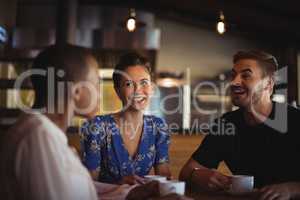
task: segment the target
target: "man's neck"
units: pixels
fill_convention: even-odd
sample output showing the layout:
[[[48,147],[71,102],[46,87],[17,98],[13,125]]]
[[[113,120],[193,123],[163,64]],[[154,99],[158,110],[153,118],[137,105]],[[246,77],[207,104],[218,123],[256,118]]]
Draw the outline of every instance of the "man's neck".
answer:
[[[272,111],[273,105],[272,101],[271,100],[267,100],[265,101],[260,101],[255,104],[247,109],[245,109],[244,116],[246,123],[250,125],[256,125],[264,122],[268,118]]]
[[[65,134],[69,125],[68,118],[63,114],[47,114],[49,113],[45,114],[45,116],[46,116],[55,124],[56,124]]]
[[[47,111],[44,115],[47,117],[55,124],[65,133],[66,133],[68,127],[70,126],[72,117],[73,117],[74,113],[73,109],[72,109],[70,104],[67,104],[70,106],[65,106],[63,112],[57,112],[57,110],[54,111],[56,112],[50,113]],[[41,106],[39,105],[34,105],[35,108],[41,108]],[[44,107],[43,105],[42,107]]]

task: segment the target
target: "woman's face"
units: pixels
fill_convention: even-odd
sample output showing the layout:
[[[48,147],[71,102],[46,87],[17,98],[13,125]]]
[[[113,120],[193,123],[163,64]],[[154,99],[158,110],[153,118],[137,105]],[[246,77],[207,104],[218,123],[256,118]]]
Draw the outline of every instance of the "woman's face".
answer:
[[[152,88],[151,77],[149,73],[145,67],[140,65],[136,65],[134,66],[129,66],[124,72],[121,77],[119,88],[117,90],[119,96],[123,104],[123,109],[131,109],[141,111],[145,109],[149,103],[149,100],[151,96],[152,92]]]

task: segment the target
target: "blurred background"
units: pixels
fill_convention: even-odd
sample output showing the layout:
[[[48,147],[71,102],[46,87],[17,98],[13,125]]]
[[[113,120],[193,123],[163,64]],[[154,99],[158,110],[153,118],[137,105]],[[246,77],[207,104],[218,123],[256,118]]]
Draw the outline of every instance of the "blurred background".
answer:
[[[0,0],[0,131],[7,129],[16,119],[20,112],[17,108],[31,106],[34,100],[34,94],[29,80],[24,80],[21,90],[14,89],[14,83],[21,73],[29,69],[36,54],[48,45],[59,43],[69,43],[91,48],[100,64],[99,75],[101,79],[101,108],[98,114],[102,114],[119,111],[121,104],[113,90],[112,79],[112,70],[120,57],[123,53],[134,50],[149,58],[153,69],[156,92],[146,113],[163,116],[174,133],[171,154],[177,157],[173,161],[174,169],[177,174],[178,169],[202,140],[201,131],[195,128],[195,124],[206,123],[223,113],[235,109],[231,104],[228,92],[224,89],[229,79],[229,74],[232,67],[232,57],[238,50],[259,49],[272,53],[278,59],[280,67],[287,66],[286,74],[289,82],[279,84],[277,88],[285,92],[275,95],[276,101],[292,103],[295,107],[299,104],[300,28],[300,7],[297,1],[288,0],[284,1],[258,0],[247,1],[189,0],[184,1],[176,0],[146,1],[82,0]],[[78,142],[78,128],[84,119],[75,117],[69,130],[70,141],[79,149]],[[15,100],[20,94],[22,106]],[[164,113],[164,109],[171,112]]]

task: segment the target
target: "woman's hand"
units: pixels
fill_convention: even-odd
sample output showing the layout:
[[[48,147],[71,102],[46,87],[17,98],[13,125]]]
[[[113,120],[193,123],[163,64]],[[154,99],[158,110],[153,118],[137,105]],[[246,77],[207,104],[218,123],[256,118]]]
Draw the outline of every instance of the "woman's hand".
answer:
[[[158,165],[154,167],[155,174],[158,175],[166,177],[168,180],[172,180],[173,179],[173,175],[172,177],[170,169],[169,166],[169,164],[165,163]]]
[[[143,184],[147,181],[145,179],[139,176],[135,175],[130,175],[128,176],[124,176],[120,182],[118,183],[121,184],[127,184],[131,185],[138,184]]]
[[[97,170],[89,170],[89,172],[91,176],[94,181],[99,181],[98,178],[99,180],[99,175],[100,171],[96,169]]]

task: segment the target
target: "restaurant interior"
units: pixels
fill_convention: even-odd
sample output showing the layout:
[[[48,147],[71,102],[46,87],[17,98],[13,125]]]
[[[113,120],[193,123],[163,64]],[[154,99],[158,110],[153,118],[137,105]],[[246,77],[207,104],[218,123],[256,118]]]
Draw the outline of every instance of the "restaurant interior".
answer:
[[[99,72],[101,100],[99,114],[104,114],[116,112],[121,108],[121,103],[116,94],[113,87],[112,76],[113,69],[121,55],[126,52],[134,50],[146,56],[150,60],[156,86],[156,91],[146,112],[163,117],[170,126],[172,132],[170,150],[170,164],[173,177],[178,178],[179,171],[204,138],[202,131],[196,125],[207,123],[226,112],[235,109],[230,100],[228,91],[224,88],[229,81],[229,76],[232,66],[232,57],[238,50],[261,49],[271,53],[278,59],[280,68],[286,69],[287,81],[275,86],[279,92],[272,97],[277,101],[286,102],[297,107],[300,99],[300,78],[300,4],[291,0],[282,1],[260,0],[247,1],[191,0],[184,1],[176,0],[146,1],[82,0],[0,0],[0,132],[7,130],[15,121],[20,113],[20,108],[29,108],[34,103],[34,94],[30,81],[25,78],[19,90],[15,86],[15,81],[21,73],[29,69],[35,56],[48,45],[69,43],[91,48],[99,63]],[[79,128],[86,119],[79,117],[74,117],[67,133],[70,144],[80,152],[79,135]],[[231,171],[223,164],[218,167],[226,174]],[[172,112],[162,112],[162,107]],[[196,106],[200,106],[203,112],[199,112]],[[134,25],[130,24],[128,20],[134,20]],[[163,98],[172,94],[172,98]]]

